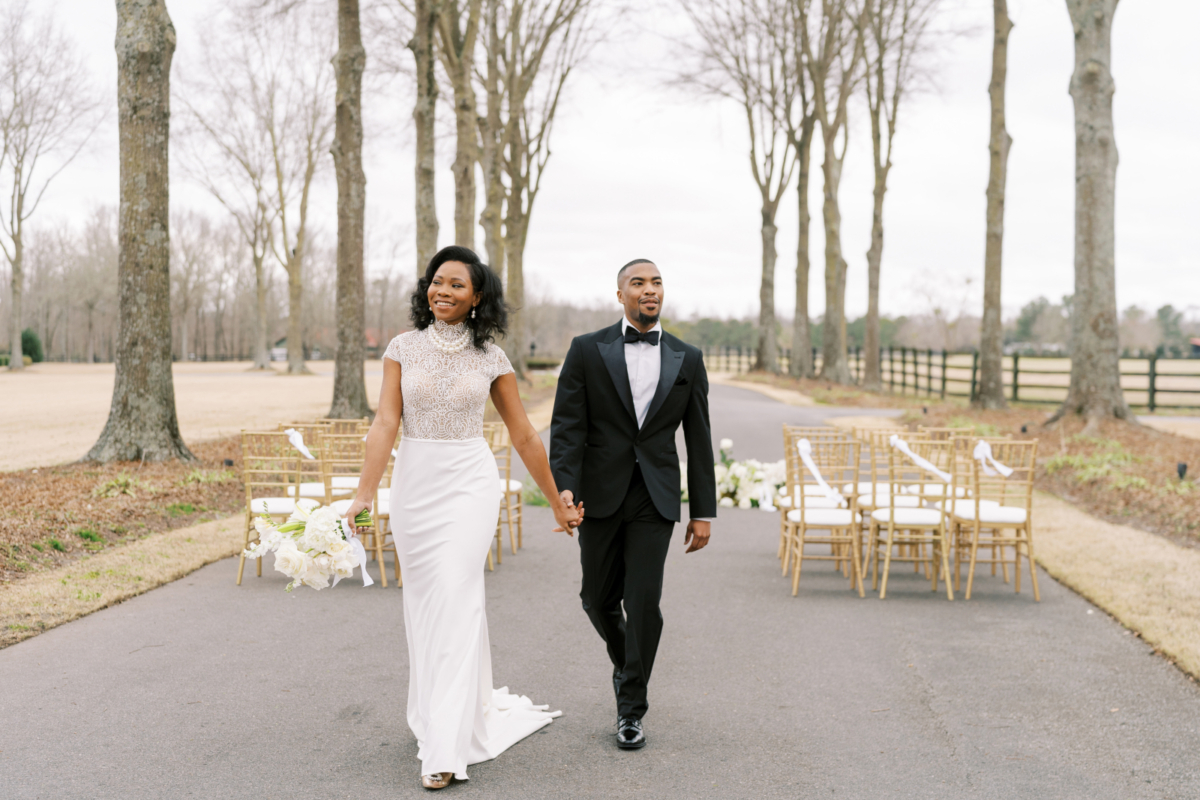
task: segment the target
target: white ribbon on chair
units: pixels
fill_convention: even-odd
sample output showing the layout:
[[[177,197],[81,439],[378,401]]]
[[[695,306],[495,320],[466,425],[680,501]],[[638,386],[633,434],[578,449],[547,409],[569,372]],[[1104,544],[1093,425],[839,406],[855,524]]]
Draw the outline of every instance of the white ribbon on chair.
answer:
[[[990,444],[984,440],[979,440],[974,448],[973,455],[974,459],[979,461],[985,475],[992,476],[1001,475],[1006,478],[1012,475],[1013,469],[1002,464],[996,461],[993,456]]]
[[[889,444],[909,458],[915,465],[933,474],[944,482],[949,483],[953,477],[949,474],[939,469],[933,464],[927,460],[915,454],[911,449],[905,440],[901,439],[897,434],[892,434],[889,439]]]
[[[289,428],[284,431],[292,445],[307,458],[311,460],[315,460],[315,458],[306,446],[304,442],[302,434],[294,428]]]
[[[806,438],[802,438],[797,441],[796,445],[801,458],[805,466],[823,492],[826,498],[840,506],[846,505],[845,500],[840,493],[831,488],[822,477],[812,457],[812,449],[810,441]],[[794,502],[797,509],[801,503],[798,496]],[[798,487],[798,492],[803,490]]]

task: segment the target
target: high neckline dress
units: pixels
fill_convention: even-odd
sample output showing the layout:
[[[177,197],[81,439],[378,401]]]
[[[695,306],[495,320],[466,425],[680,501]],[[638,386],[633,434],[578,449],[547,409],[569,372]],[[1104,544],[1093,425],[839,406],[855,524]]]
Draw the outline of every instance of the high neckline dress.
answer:
[[[410,668],[407,719],[418,741],[423,775],[452,771],[459,780],[467,780],[466,766],[492,759],[561,714],[504,688],[493,688],[485,602],[484,565],[495,532],[500,504],[500,478],[494,457],[483,435],[484,408],[494,379],[513,371],[502,349],[490,343],[447,354],[431,337],[454,338],[457,329],[436,321],[437,330],[410,331],[393,339],[384,355],[400,363],[403,404],[403,430],[390,491],[391,523],[404,580],[403,605]]]

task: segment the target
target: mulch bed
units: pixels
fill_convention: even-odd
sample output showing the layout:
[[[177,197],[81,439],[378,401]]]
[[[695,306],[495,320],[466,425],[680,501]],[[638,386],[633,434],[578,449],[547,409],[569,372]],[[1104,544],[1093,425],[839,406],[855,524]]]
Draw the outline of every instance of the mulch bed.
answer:
[[[198,461],[194,462],[90,464],[80,463],[0,473],[0,586],[155,532],[179,528],[236,513],[243,508],[244,491],[240,479],[240,447],[236,437],[188,445]]]

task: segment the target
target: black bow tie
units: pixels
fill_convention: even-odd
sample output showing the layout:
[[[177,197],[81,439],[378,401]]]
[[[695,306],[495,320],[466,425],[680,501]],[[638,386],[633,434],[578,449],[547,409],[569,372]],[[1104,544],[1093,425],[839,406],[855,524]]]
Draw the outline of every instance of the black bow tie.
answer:
[[[643,334],[634,328],[630,327],[625,329],[624,334],[624,344],[635,344],[639,342],[645,342],[656,347],[659,343],[660,331],[651,331]]]

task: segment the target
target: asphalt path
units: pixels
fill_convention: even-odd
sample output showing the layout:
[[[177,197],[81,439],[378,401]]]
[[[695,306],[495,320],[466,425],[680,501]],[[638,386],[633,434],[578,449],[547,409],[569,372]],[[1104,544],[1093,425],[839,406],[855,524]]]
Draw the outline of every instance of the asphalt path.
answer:
[[[858,598],[828,563],[807,568],[795,599],[775,557],[778,517],[758,511],[722,511],[708,549],[685,556],[681,528],[668,561],[663,606],[665,629],[651,687],[646,749],[626,753],[614,747],[615,708],[604,649],[580,608],[577,545],[551,528],[546,509],[528,509],[524,549],[486,576],[495,682],[563,710],[564,716],[493,761],[470,767],[471,781],[450,787],[445,795],[502,798],[1192,798],[1200,796],[1200,693],[1196,685],[1105,615],[1042,573],[1042,603],[988,576],[977,582],[973,600],[949,602],[909,571],[895,573],[886,601]],[[270,570],[235,587],[236,560],[223,560],[162,588],[0,651],[0,799],[138,798],[422,798],[415,742],[405,722],[407,668],[400,589],[344,583],[332,590],[284,592],[285,578]],[[737,457],[780,458],[779,422],[818,422],[831,411],[782,405],[751,392],[718,386],[711,391],[715,438],[733,438]]]

